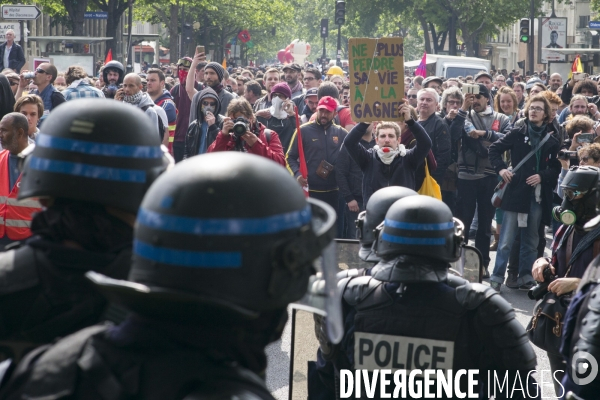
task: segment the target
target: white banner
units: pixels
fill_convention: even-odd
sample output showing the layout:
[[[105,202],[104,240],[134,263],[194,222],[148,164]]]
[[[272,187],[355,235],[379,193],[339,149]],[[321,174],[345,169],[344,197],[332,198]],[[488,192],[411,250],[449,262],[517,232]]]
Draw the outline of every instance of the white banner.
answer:
[[[567,18],[540,18],[540,27],[538,33],[541,54],[539,63],[546,64],[550,61],[553,62],[561,62],[566,60],[566,56],[553,50],[554,49],[567,48]]]

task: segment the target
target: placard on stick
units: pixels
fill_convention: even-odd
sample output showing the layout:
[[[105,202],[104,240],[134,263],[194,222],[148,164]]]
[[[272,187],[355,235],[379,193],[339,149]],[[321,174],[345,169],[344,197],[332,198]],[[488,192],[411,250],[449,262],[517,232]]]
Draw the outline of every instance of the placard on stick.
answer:
[[[387,121],[399,121],[398,108],[404,97],[404,72],[403,37],[388,37],[379,39],[363,38],[349,38],[350,101],[353,121],[358,122]]]

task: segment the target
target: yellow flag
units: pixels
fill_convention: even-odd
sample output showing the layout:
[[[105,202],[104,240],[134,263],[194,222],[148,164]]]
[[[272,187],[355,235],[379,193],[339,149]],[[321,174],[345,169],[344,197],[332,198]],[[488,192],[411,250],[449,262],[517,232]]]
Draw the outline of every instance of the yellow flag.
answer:
[[[227,66],[226,57],[224,57],[222,62],[222,66],[223,68],[227,68]]]

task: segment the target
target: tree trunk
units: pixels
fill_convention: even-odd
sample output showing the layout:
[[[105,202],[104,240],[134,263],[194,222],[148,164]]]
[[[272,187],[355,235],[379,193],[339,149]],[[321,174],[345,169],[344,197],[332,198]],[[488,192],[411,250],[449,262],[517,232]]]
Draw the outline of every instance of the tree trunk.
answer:
[[[456,18],[453,12],[450,14],[449,23],[449,28],[448,32],[449,42],[449,54],[455,56],[457,55],[457,51],[456,28]]]
[[[72,36],[84,36],[84,23],[85,21],[84,14],[87,8],[89,0],[82,0],[80,1],[67,1],[63,2],[69,16],[71,22],[72,28]],[[73,49],[73,53],[82,53],[82,43],[75,43]]]
[[[169,37],[169,45],[170,63],[176,63],[178,59],[177,57],[178,53],[177,51],[178,45],[178,36],[179,4],[179,0],[176,4],[170,4],[170,21],[168,25]]]
[[[429,30],[427,24],[427,22],[424,17],[422,11],[417,11],[416,14],[419,21],[424,32],[425,48],[426,53],[431,54],[432,54],[431,44],[429,34]]]
[[[120,20],[123,14],[128,8],[130,2],[133,4],[135,0],[92,0],[102,11],[108,12],[107,20],[106,35],[107,37],[111,37],[113,38],[107,41],[107,46],[106,51],[112,48],[112,54],[115,59],[119,53],[117,46],[117,32]]]

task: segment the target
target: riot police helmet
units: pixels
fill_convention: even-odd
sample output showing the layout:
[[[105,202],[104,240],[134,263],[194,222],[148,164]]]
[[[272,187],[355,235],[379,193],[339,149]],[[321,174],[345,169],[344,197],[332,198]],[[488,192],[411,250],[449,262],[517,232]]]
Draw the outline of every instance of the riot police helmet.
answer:
[[[407,197],[397,201],[391,206],[386,214],[384,222],[378,229],[380,231],[376,249],[377,254],[383,259],[390,259],[403,255],[418,256],[449,263],[459,259],[463,236],[464,226],[461,221],[453,217],[451,210],[445,203],[432,197],[419,195]]]
[[[27,157],[24,163],[18,199],[32,198],[61,198],[94,203],[112,207],[136,214],[145,193],[155,179],[173,163],[156,135],[151,134],[155,130],[147,116],[140,109],[107,99],[77,99],[53,110],[45,120],[36,140],[36,146]]]
[[[359,256],[363,261],[377,263],[380,259],[373,250],[373,244],[376,240],[375,235],[375,230],[383,221],[390,206],[400,199],[409,196],[415,196],[419,194],[411,189],[399,186],[390,186],[376,191],[370,198],[366,206],[366,210],[360,213],[356,222],[357,229],[357,233],[361,246],[359,252]]]
[[[157,179],[148,192],[140,208],[134,232],[134,258],[128,281],[115,280],[93,272],[87,275],[110,300],[144,316],[181,321],[204,320],[213,318],[239,320],[258,318],[262,313],[284,309],[291,303],[302,298],[307,292],[310,277],[315,274],[315,261],[334,240],[335,211],[324,202],[306,198],[302,189],[285,169],[262,157],[240,152],[217,152],[191,158],[180,163]]]

